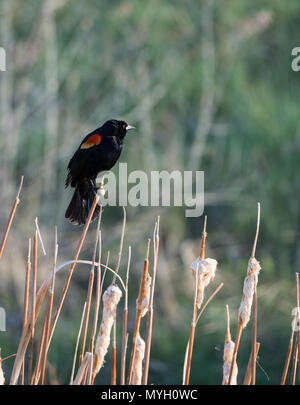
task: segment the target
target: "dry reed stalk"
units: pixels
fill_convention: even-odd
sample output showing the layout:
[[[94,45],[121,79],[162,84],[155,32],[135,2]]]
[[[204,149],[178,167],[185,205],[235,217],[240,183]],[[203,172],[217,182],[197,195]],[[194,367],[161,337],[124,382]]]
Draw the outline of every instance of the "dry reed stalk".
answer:
[[[198,323],[201,316],[208,305],[215,296],[221,289],[224,285],[224,283],[220,283],[220,284],[213,292],[202,307],[201,311],[198,313],[196,321],[196,327]],[[185,382],[185,378],[187,366],[187,362],[189,349],[189,341],[188,339],[187,345],[185,351],[184,363],[183,368],[183,376],[182,383],[184,386]]]
[[[55,238],[54,255],[54,259],[52,277],[51,286],[49,287],[48,296],[48,300],[49,304],[48,309],[46,329],[45,336],[45,343],[42,361],[41,372],[41,382],[42,386],[44,384],[45,372],[46,368],[47,356],[49,348],[49,338],[52,316],[53,302],[54,298],[55,276],[55,271],[57,264],[58,248],[58,244],[57,227],[55,227]]]
[[[114,321],[113,326],[113,330],[112,349],[112,361],[111,378],[111,385],[116,385],[116,321]]]
[[[38,223],[38,219],[36,216],[35,220],[35,224],[37,232],[41,245],[44,256],[46,255],[46,251],[44,245],[40,231]]]
[[[129,246],[128,253],[128,259],[126,272],[125,291],[124,307],[123,312],[122,336],[121,362],[120,380],[120,384],[123,385],[125,384],[125,380],[126,358],[126,353],[128,337],[127,329],[128,313],[128,287],[129,273],[131,258],[131,246]]]
[[[79,242],[74,256],[74,260],[66,262],[71,265],[63,291],[59,301],[58,307],[53,321],[49,339],[48,344],[48,349],[52,338],[56,323],[60,313],[61,308],[63,304],[64,299],[67,292],[71,277],[75,267],[78,262],[92,264],[88,261],[78,261],[78,257],[80,253],[83,244],[90,224],[93,213],[98,202],[100,197],[96,195],[92,207],[85,225]],[[21,337],[19,344],[15,361],[11,376],[10,383],[11,385],[15,385],[19,376],[22,364],[23,359],[26,351],[27,346],[30,340],[31,320],[26,325],[24,332]],[[47,291],[47,289],[52,279],[52,272],[44,281],[41,286],[37,294],[35,313],[34,317],[30,314],[31,317],[35,320],[38,315]],[[55,272],[58,271],[67,264],[65,263],[55,270]],[[108,270],[113,271],[112,268]]]
[[[100,328],[96,342],[95,352],[94,357],[93,363],[92,384],[97,374],[100,370],[103,365],[105,356],[107,352],[110,342],[110,337],[111,329],[115,320],[117,306],[121,298],[122,293],[118,286],[111,284],[104,293],[102,298],[103,302],[103,313]]]
[[[204,222],[201,241],[200,254],[199,256],[201,261],[202,260],[205,258],[205,247],[207,235],[206,229],[207,223],[207,216],[204,217]]]
[[[299,276],[297,272],[296,275],[296,293],[297,311],[297,324],[296,322],[297,328],[297,337],[298,355],[298,382],[300,385],[300,349],[299,351],[300,345],[300,307],[299,288]]]
[[[195,330],[197,317],[197,302],[198,280],[198,275],[199,275],[198,271],[196,271],[195,278],[194,300],[193,311],[192,320],[190,328],[190,333],[189,338],[188,349],[185,368],[184,385],[188,385],[189,383],[191,364],[191,363],[194,341]]]
[[[33,277],[32,298],[32,313],[31,330],[30,345],[28,363],[29,363],[28,372],[28,384],[32,384],[32,375],[33,369],[32,371],[33,363],[33,357],[34,341],[35,325],[36,315],[35,317],[36,300],[37,278],[37,231],[36,229],[34,236],[34,266]]]
[[[124,206],[123,209],[123,220],[121,236],[120,240],[120,244],[119,248],[117,264],[115,270],[115,271],[117,275],[119,271],[122,254],[124,238],[125,233],[126,219],[126,210]],[[114,284],[116,280],[116,276],[115,274],[112,283]]]
[[[40,340],[36,363],[32,377],[31,384],[33,385],[37,385],[40,377],[40,370],[42,355],[44,349],[45,343],[45,336],[46,332],[47,318],[49,308],[49,302],[47,302],[43,324]]]
[[[293,318],[291,335],[285,362],[282,376],[281,381],[281,385],[285,385],[287,375],[291,357],[293,346],[295,330],[297,330],[297,326],[298,328],[298,332],[294,350],[293,368],[292,375],[292,382],[295,377],[295,366],[296,368],[295,359],[296,347],[299,346],[299,325],[300,327],[299,319],[300,321],[299,314],[299,276],[297,272],[296,275],[296,300],[297,308],[296,313],[295,313]],[[297,354],[298,356],[299,354],[299,350]],[[299,364],[299,360],[298,358],[298,362]]]
[[[223,378],[222,385],[227,385],[228,383],[232,360],[234,348],[234,343],[231,339],[230,326],[230,317],[228,305],[226,305],[227,325],[226,335],[225,338],[224,350],[223,361],[224,359],[223,368]],[[234,366],[233,375],[231,383],[231,385],[237,385],[237,380],[238,368],[236,363],[235,361]]]
[[[96,207],[99,201],[100,196],[98,192],[95,197],[91,208],[80,239],[74,256],[74,263],[71,264],[69,272],[59,300],[58,306],[53,319],[50,335],[49,342],[51,341],[57,321],[59,316],[68,290],[72,275],[76,265],[76,262],[78,258],[84,242],[93,215]]]
[[[19,188],[17,192],[15,200],[9,216],[8,222],[6,226],[2,240],[0,246],[0,259],[1,259],[7,240],[8,235],[12,224],[13,219],[15,215],[16,209],[19,203],[20,203],[20,199],[19,199],[23,183],[24,176],[22,176],[20,182]]]
[[[79,361],[79,368],[83,358],[83,353],[84,355],[87,334],[89,318],[90,311],[91,305],[92,295],[94,280],[94,273],[95,263],[96,259],[97,247],[99,240],[100,227],[102,214],[102,208],[101,210],[97,225],[95,242],[94,247],[92,259],[92,264],[90,273],[88,286],[87,297],[86,299],[87,305],[83,327],[83,331]]]
[[[148,310],[146,330],[145,353],[143,367],[142,385],[147,385],[148,381],[148,377],[150,356],[152,336],[153,322],[153,309],[154,293],[156,277],[158,260],[159,246],[159,233],[160,217],[158,216],[155,226],[154,230],[153,239],[153,263],[151,277],[150,296]]]
[[[10,384],[13,385],[17,384],[17,380],[18,380],[23,361],[26,351],[28,345],[31,337],[32,321],[35,322],[42,305],[47,289],[50,279],[46,279],[40,288],[37,294],[36,300],[35,315],[33,319],[32,312],[29,314],[27,323],[23,332],[20,339],[12,373],[11,375]]]
[[[24,295],[23,316],[22,329],[22,333],[24,332],[26,323],[27,323],[28,308],[29,302],[29,289],[30,283],[31,261],[31,238],[29,238],[28,243],[28,252],[26,269],[25,282]],[[24,386],[25,368],[25,360],[23,360],[22,365],[22,367],[20,377],[20,384]]]
[[[136,342],[139,332],[140,325],[141,319],[147,312],[149,307],[149,301],[150,287],[151,279],[148,273],[149,263],[149,251],[150,247],[151,239],[148,239],[146,253],[142,275],[140,283],[139,292],[138,297],[136,301],[136,312],[135,325],[133,335],[132,347],[129,367],[127,381],[127,385],[131,384],[132,373],[133,369],[133,361],[135,353],[136,347]]]
[[[260,203],[258,203],[258,208],[257,221],[256,232],[253,245],[252,252],[251,256],[248,263],[247,274],[245,279],[243,289],[243,294],[239,310],[238,319],[238,323],[235,342],[233,357],[228,384],[229,386],[232,380],[234,364],[236,362],[237,354],[243,329],[245,328],[248,323],[250,319],[251,313],[251,309],[253,301],[254,293],[257,287],[258,277],[261,267],[259,263],[255,258],[255,254],[259,231],[260,221]]]
[[[93,254],[91,271],[90,271],[88,287],[87,295],[86,299],[87,305],[83,327],[83,332],[82,336],[80,353],[79,358],[79,368],[84,357],[83,356],[85,351],[85,347],[87,334],[91,304],[93,287],[94,279],[94,271],[96,255],[96,251],[98,242],[99,228],[97,228],[96,238],[94,248]],[[98,226],[100,226],[100,222],[98,220]]]
[[[71,374],[70,383],[71,386],[73,384],[73,380],[74,376],[75,368],[77,353],[78,351],[79,341],[81,334],[83,323],[85,313],[86,309],[86,303],[85,301],[82,314],[81,319],[80,325],[77,337],[75,349],[73,360],[72,370]]]
[[[207,258],[205,260],[205,246],[207,235],[206,229],[207,221],[207,216],[205,216],[201,240],[200,256],[196,261],[191,264],[191,267],[193,271],[193,275],[195,280],[195,273],[198,272],[198,278],[197,301],[197,307],[199,310],[203,302],[204,296],[204,290],[214,278],[217,266],[217,262],[215,259]]]
[[[243,385],[249,385],[251,384],[252,372],[252,367],[253,355],[252,350],[251,352],[248,363],[246,373],[244,378]],[[256,342],[256,359],[259,351],[260,345],[260,343],[259,342]]]
[[[94,344],[97,330],[98,316],[99,318],[100,301],[102,292],[102,288],[104,280],[106,269],[105,270],[102,281],[101,280],[101,264],[100,266],[101,260],[101,231],[99,231],[99,238],[98,259],[97,273],[96,290],[95,308],[93,324],[90,341],[89,347],[89,351],[94,354]],[[109,253],[108,255],[106,265],[107,267],[109,258]]]
[[[197,325],[200,318],[206,308],[210,302],[221,289],[224,285],[224,283],[220,283],[219,285],[213,292],[202,307],[202,308],[197,317],[196,321],[196,325]]]
[[[93,357],[92,353],[88,352],[86,352],[84,358],[78,371],[75,379],[73,385],[80,385],[82,382],[86,374],[91,366],[91,363],[93,359]]]
[[[185,353],[183,369],[182,376],[182,385],[186,384],[185,383],[185,379],[187,367],[187,363],[189,350],[189,339],[188,342],[186,346]]]
[[[214,279],[217,266],[217,262],[215,259],[205,258],[205,245],[207,236],[206,227],[207,222],[207,218],[205,215],[202,234],[200,254],[199,259],[192,263],[191,267],[193,271],[193,274],[195,282],[193,314],[192,319],[190,330],[190,334],[188,348],[188,352],[184,367],[185,373],[184,384],[188,386],[190,377],[191,363],[193,350],[195,330],[197,322],[197,312],[200,308],[203,302],[204,296],[204,290],[213,279]]]
[[[1,350],[0,348],[0,385],[4,385],[5,381],[4,372],[3,374],[2,365]]]
[[[136,342],[136,348],[134,357],[133,362],[132,383],[134,385],[141,385],[142,377],[143,362],[145,351],[145,344],[144,340],[140,337],[140,334],[138,334]]]
[[[253,303],[252,314],[252,372],[251,385],[255,385],[256,381],[256,355],[257,335],[257,299],[256,284],[254,287]]]
[[[282,376],[280,385],[285,385],[287,375],[290,363],[291,356],[293,347],[294,333],[294,329],[292,329],[291,335],[290,339],[287,353],[285,362]],[[296,317],[295,315],[294,320]]]
[[[291,379],[291,385],[295,385],[296,377],[297,364],[298,358],[298,343],[297,340],[294,346],[293,362],[292,366]]]

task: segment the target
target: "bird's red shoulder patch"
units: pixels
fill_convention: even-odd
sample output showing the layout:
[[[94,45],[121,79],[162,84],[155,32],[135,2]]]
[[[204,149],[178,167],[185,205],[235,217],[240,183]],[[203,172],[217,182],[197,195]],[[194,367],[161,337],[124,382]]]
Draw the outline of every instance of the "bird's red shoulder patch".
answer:
[[[87,149],[97,145],[101,142],[101,135],[96,133],[97,134],[93,134],[90,136],[88,138],[80,147],[80,149]]]

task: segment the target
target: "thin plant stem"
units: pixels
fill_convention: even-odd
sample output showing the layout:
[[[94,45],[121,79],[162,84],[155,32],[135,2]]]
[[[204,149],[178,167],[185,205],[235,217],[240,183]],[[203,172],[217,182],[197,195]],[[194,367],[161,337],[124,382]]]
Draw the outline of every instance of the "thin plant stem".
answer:
[[[151,276],[150,295],[148,311],[147,318],[146,332],[145,351],[143,366],[142,385],[147,385],[148,381],[149,366],[152,336],[153,324],[153,310],[154,294],[156,277],[158,261],[159,245],[159,233],[160,217],[158,216],[155,226],[154,230],[153,239],[153,247],[154,251],[153,254],[153,263]]]
[[[74,261],[71,265],[62,293],[59,300],[58,306],[53,319],[50,335],[49,342],[51,341],[56,325],[59,316],[66,296],[68,290],[72,275],[76,265],[76,262],[78,258],[80,253],[90,224],[96,207],[101,196],[97,193],[95,197],[91,208],[80,239],[74,256]]]
[[[27,323],[28,310],[29,300],[30,275],[31,269],[31,238],[29,238],[28,243],[28,252],[26,269],[25,282],[24,297],[23,314],[22,333],[24,333],[26,323]],[[20,376],[20,381],[21,385],[24,385],[25,371],[25,359],[23,359],[22,366],[22,368]]]
[[[128,259],[126,272],[125,291],[124,307],[123,314],[122,336],[121,362],[120,382],[121,386],[125,384],[125,379],[126,357],[126,352],[128,335],[127,332],[128,310],[128,287],[129,273],[131,258],[131,246],[129,246],[128,253]]]
[[[252,350],[251,352],[248,363],[246,373],[244,378],[243,385],[249,385],[251,384],[252,374],[252,365],[253,357]],[[259,351],[260,345],[260,343],[259,342],[256,342],[256,359]]]
[[[149,250],[151,239],[148,239],[147,247],[146,252],[146,257],[145,257],[143,270],[140,284],[139,293],[136,303],[136,317],[134,330],[133,337],[132,347],[130,361],[128,373],[127,382],[128,385],[131,384],[132,373],[133,369],[133,364],[136,348],[136,343],[139,332],[141,319],[142,317],[142,311],[139,309],[141,304],[142,296],[143,291],[145,291],[146,282],[147,282],[149,262]]]
[[[184,383],[185,385],[189,385],[190,372],[191,366],[192,355],[194,342],[195,329],[197,316],[197,294],[199,278],[198,269],[198,265],[197,267],[195,277],[195,283],[194,300],[193,311],[192,320],[190,328],[189,343],[186,366],[186,369]]]
[[[49,348],[49,338],[52,316],[53,302],[54,298],[55,276],[55,269],[57,265],[58,248],[58,244],[57,227],[55,227],[55,237],[54,256],[54,260],[52,278],[51,286],[50,286],[48,294],[49,306],[49,311],[47,319],[47,323],[45,337],[45,345],[44,354],[42,362],[41,381],[42,386],[44,384],[45,372],[46,368],[47,356]]]
[[[79,330],[77,337],[75,349],[73,361],[72,370],[70,380],[70,385],[74,384],[73,383],[74,374],[75,370],[76,359],[78,350],[79,342],[81,334],[83,323],[85,313],[86,309],[86,305],[87,303],[85,301],[82,313],[80,325]]]
[[[116,321],[115,319],[113,326],[113,330],[112,349],[112,361],[111,378],[111,385],[116,385]]]
[[[251,385],[255,385],[256,381],[256,355],[257,335],[257,297],[256,286],[255,289],[253,298],[252,319],[252,372]]]
[[[1,259],[7,240],[8,235],[14,218],[16,210],[17,207],[20,202],[20,199],[19,199],[23,183],[24,177],[23,175],[21,178],[19,187],[14,203],[9,216],[8,222],[6,226],[2,240],[0,246],[0,259]]]
[[[37,231],[35,231],[34,240],[34,268],[33,275],[32,296],[32,314],[31,331],[30,344],[29,355],[28,364],[29,362],[28,371],[28,384],[31,384],[32,380],[33,364],[33,357],[34,341],[35,325],[36,315],[35,317],[36,301],[37,277]]]

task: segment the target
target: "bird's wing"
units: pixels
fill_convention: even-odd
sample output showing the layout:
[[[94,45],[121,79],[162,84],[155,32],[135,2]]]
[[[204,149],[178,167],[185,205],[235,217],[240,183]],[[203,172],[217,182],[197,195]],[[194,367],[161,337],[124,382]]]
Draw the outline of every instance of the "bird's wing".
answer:
[[[98,133],[94,133],[92,134],[87,136],[82,142],[80,146],[80,149],[87,149],[91,148],[100,144],[101,140],[101,135]]]

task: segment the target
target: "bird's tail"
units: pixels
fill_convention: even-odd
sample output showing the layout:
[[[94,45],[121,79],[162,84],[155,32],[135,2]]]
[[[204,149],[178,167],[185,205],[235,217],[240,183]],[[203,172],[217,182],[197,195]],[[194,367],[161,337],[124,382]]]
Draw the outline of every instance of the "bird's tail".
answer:
[[[74,193],[70,203],[66,211],[65,216],[70,222],[74,224],[79,225],[85,224],[87,219],[95,197],[95,189],[91,181],[85,179],[76,185]],[[97,205],[94,212],[92,217],[92,221],[99,217],[100,207],[101,206]]]

